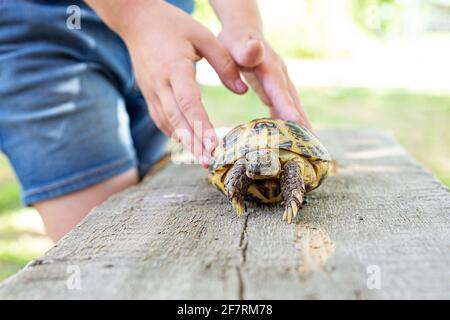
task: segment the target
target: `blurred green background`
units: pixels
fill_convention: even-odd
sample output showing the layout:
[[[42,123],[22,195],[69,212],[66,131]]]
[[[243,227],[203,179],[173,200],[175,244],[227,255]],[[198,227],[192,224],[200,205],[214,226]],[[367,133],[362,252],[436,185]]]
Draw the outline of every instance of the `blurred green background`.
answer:
[[[315,127],[364,127],[379,128],[391,131],[402,145],[443,183],[450,187],[450,72],[448,60],[450,53],[450,1],[392,0],[260,0],[259,3],[265,23],[266,37],[279,53],[286,59],[290,74],[299,91],[303,103]],[[0,154],[0,280],[15,272],[30,260],[40,255],[51,247],[51,243],[44,235],[44,229],[36,212],[32,209],[22,207],[19,197],[19,187],[5,157]],[[237,96],[224,89],[208,66],[201,61],[198,68],[198,79],[202,89],[204,102],[215,125],[228,127],[257,117],[266,116],[267,111],[251,91],[243,96]],[[220,26],[206,0],[198,0],[194,17],[218,34]]]

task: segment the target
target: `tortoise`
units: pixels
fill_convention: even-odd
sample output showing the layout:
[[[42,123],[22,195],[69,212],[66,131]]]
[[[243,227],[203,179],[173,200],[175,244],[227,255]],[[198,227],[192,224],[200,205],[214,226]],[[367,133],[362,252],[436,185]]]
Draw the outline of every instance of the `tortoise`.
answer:
[[[265,204],[276,203],[283,203],[285,208],[282,220],[290,223],[296,216],[304,201],[305,193],[317,188],[327,176],[331,165],[331,156],[315,135],[299,124],[289,121],[267,118],[261,118],[237,126],[229,131],[215,150],[209,168],[209,181],[227,196],[236,214],[240,217],[246,208],[245,201],[253,201]]]

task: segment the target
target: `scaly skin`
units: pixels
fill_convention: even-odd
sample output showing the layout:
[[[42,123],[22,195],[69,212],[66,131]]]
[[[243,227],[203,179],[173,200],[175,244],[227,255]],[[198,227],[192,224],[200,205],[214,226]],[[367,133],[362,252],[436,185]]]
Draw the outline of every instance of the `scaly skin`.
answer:
[[[305,190],[304,182],[303,182],[300,165],[295,161],[287,161],[283,166],[283,172],[282,170],[280,185],[281,183],[281,189],[284,201],[285,209],[283,216],[283,221],[287,220],[288,223],[291,223],[293,219],[297,216],[298,210],[301,206],[304,198]]]
[[[238,216],[242,215],[244,211],[244,198],[250,185],[252,181],[246,174],[245,159],[239,159],[228,172],[224,181],[226,193],[232,205],[234,210]]]

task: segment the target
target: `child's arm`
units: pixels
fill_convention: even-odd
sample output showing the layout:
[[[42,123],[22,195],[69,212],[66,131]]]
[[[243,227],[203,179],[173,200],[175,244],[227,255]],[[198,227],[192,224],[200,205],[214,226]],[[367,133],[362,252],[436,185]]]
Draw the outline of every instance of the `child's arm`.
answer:
[[[283,61],[264,39],[260,14],[255,0],[209,0],[222,24],[222,31],[218,37],[244,72],[245,77],[252,87],[256,91],[263,102],[269,106],[273,117],[292,120],[301,123],[311,129],[307,116],[300,103],[297,91],[290,79]]]
[[[85,0],[89,5],[98,13],[109,27],[120,35],[128,47],[131,57],[138,84],[149,106],[150,113],[157,126],[166,134],[180,140],[189,147],[196,157],[206,166],[209,158],[209,154],[215,145],[215,134],[201,101],[200,92],[195,80],[194,62],[205,57],[215,70],[227,88],[236,93],[244,93],[248,88],[240,78],[239,70],[230,54],[212,33],[181,10],[161,0],[137,0],[133,1],[121,0]]]

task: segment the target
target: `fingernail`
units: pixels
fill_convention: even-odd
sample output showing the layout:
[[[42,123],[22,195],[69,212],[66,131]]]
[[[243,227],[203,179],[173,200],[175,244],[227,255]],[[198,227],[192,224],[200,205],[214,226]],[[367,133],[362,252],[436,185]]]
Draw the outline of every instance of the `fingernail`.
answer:
[[[203,167],[207,168],[211,162],[211,157],[208,155],[204,154],[201,158],[201,163]]]
[[[241,93],[245,92],[248,88],[246,84],[240,79],[237,79],[235,82],[235,89],[236,91]]]

